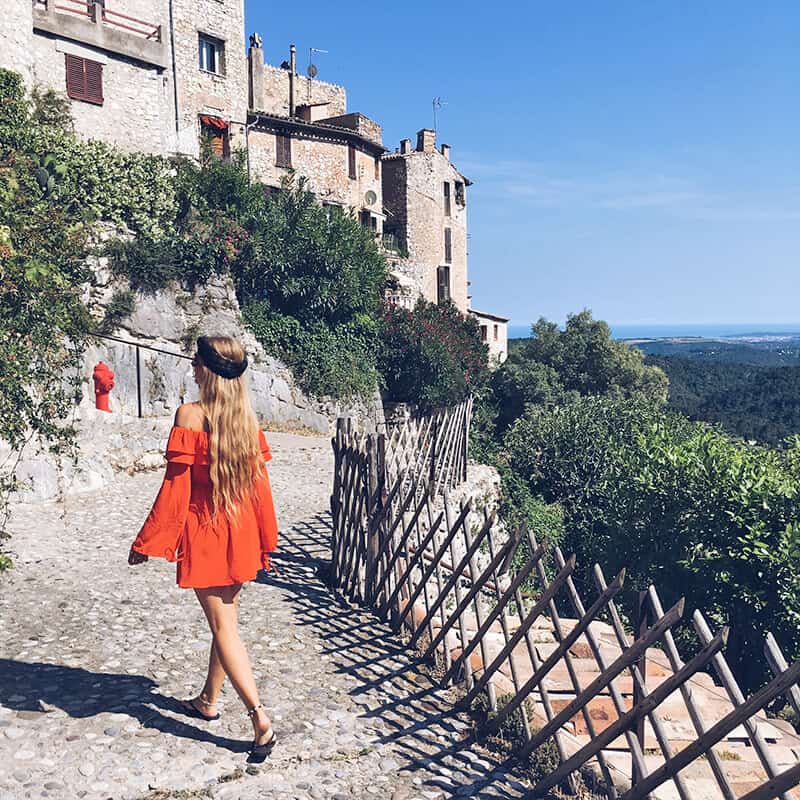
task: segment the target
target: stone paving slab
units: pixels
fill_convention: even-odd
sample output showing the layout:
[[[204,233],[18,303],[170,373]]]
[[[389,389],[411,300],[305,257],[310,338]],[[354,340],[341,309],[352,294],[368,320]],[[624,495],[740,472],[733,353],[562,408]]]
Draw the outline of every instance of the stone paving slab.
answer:
[[[469,721],[451,712],[448,694],[436,689],[390,630],[367,612],[340,606],[321,580],[328,554],[332,453],[328,439],[272,433],[271,474],[282,533],[277,572],[244,588],[241,604],[242,633],[252,657],[257,680],[280,739],[268,763],[247,772],[246,756],[251,726],[230,686],[223,691],[220,720],[209,724],[180,715],[175,698],[188,697],[202,686],[211,636],[193,593],[174,586],[174,566],[157,559],[134,569],[126,564],[128,548],[159,487],[161,474],[119,475],[111,487],[59,503],[17,506],[12,516],[10,550],[17,567],[0,576],[0,798],[71,798],[133,800],[144,798],[298,798],[429,800],[442,797],[514,798],[522,795],[526,786],[507,772],[495,758],[468,742]]]

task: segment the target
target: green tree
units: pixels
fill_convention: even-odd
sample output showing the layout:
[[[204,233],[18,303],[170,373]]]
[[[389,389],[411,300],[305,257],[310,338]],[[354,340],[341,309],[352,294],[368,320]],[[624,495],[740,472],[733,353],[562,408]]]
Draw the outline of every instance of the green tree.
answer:
[[[568,317],[563,332],[557,325],[542,318],[532,326],[531,337],[512,350],[506,362],[493,376],[493,390],[499,428],[504,429],[519,416],[528,405],[553,405],[581,395],[592,395],[619,398],[644,398],[650,401],[662,403],[666,400],[667,378],[659,368],[646,366],[639,351],[613,339],[607,323],[594,319],[588,309]]]

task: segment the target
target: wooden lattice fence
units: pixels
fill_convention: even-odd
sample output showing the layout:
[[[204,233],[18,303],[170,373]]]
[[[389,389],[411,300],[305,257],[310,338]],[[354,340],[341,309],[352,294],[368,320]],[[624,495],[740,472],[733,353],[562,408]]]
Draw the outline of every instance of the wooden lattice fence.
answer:
[[[488,734],[521,719],[522,738],[518,753],[522,759],[554,744],[560,765],[533,787],[531,797],[539,797],[558,784],[574,787],[575,774],[591,768],[609,798],[680,798],[684,800],[715,796],[729,800],[799,799],[792,789],[800,784],[800,738],[789,723],[766,716],[764,710],[783,695],[800,716],[800,661],[787,664],[774,637],[768,635],[764,651],[774,678],[752,697],[744,697],[723,655],[729,630],[713,631],[699,610],[690,618],[697,644],[688,660],[681,657],[673,632],[685,619],[683,599],[665,611],[655,586],[641,594],[636,636],[626,629],[618,603],[625,576],[623,571],[608,582],[599,564],[594,566],[594,591],[580,590],[575,579],[576,559],[538,542],[533,531],[505,534],[492,515],[477,514],[469,500],[453,508],[446,488],[441,499],[430,488],[432,473],[417,469],[417,455],[397,452],[425,441],[424,433],[395,438],[355,433],[347,421],[340,421],[333,443],[336,459],[333,493],[332,583],[345,598],[371,607],[444,669],[443,684],[462,681],[466,706],[484,694],[493,710],[482,731]]]

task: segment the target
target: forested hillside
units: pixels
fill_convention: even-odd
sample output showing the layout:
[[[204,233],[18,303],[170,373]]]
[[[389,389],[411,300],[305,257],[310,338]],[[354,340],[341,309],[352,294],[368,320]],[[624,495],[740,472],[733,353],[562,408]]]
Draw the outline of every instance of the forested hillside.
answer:
[[[721,423],[726,430],[732,434],[766,443],[777,444],[792,434],[800,433],[800,367],[765,367],[732,363],[717,363],[693,358],[657,356],[647,356],[646,363],[660,367],[669,377],[669,407],[686,415],[691,419]]]

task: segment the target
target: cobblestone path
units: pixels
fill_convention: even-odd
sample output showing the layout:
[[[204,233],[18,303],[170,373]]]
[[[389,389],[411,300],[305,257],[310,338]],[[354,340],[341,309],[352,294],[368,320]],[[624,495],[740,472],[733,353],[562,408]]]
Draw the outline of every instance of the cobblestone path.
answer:
[[[278,571],[244,588],[241,604],[242,628],[265,703],[279,733],[279,743],[265,764],[247,768],[246,753],[251,728],[240,702],[226,683],[218,722],[206,723],[180,715],[176,700],[198,691],[204,679],[210,636],[193,592],[174,587],[174,566],[158,559],[132,569],[126,562],[128,548],[158,489],[161,474],[122,475],[112,487],[58,504],[17,506],[12,517],[10,550],[17,567],[0,577],[0,798],[252,798],[382,798],[402,800],[460,797],[512,798],[524,790],[484,752],[468,746],[466,721],[451,713],[445,694],[434,689],[389,629],[366,612],[339,607],[318,575],[327,559],[332,458],[328,439],[276,434],[269,435],[274,457],[270,468],[281,528]]]

